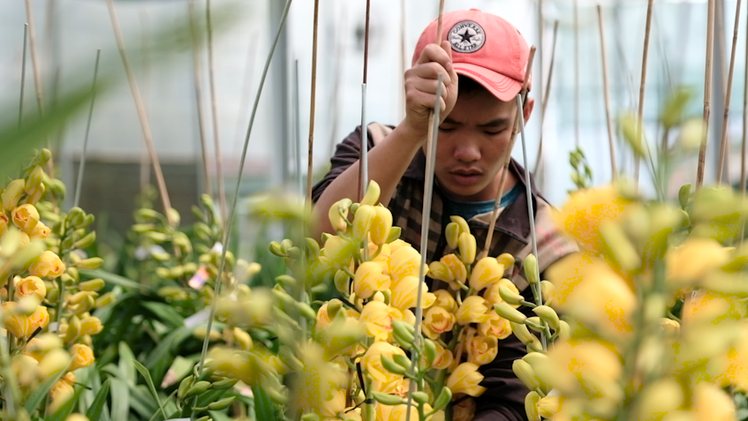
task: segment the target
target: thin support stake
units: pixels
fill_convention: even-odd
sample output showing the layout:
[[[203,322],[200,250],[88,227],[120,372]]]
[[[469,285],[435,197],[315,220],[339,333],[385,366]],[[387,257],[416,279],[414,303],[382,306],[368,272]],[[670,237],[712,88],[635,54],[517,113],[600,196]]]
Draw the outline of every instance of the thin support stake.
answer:
[[[302,177],[302,168],[301,145],[302,139],[300,126],[300,96],[299,61],[297,58],[294,63],[294,117],[294,136],[295,172],[298,190],[300,197],[304,195],[304,185]]]
[[[423,295],[423,286],[425,282],[425,273],[424,268],[426,265],[428,250],[428,239],[430,231],[430,225],[434,180],[434,171],[438,138],[438,130],[441,108],[440,103],[442,92],[443,78],[443,74],[439,73],[438,78],[436,101],[434,107],[434,117],[432,123],[429,127],[429,135],[430,141],[426,152],[427,156],[425,172],[423,205],[422,212],[420,249],[421,257],[419,271],[419,281],[416,300],[415,322],[414,326],[415,332],[415,346],[419,346],[422,342],[422,333],[421,333],[423,313],[422,299]],[[411,381],[407,400],[409,408],[412,403],[412,394],[416,385]],[[414,358],[409,371],[414,373],[418,359]],[[410,411],[406,412],[406,421],[410,421]]]
[[[90,104],[85,133],[83,146],[80,158],[79,168],[77,178],[73,207],[78,207],[80,203],[80,198],[82,187],[82,182],[84,173],[91,123],[96,97],[96,85],[97,81],[101,49],[97,49],[92,86],[93,95]]]
[[[741,148],[741,170],[740,183],[741,195],[745,198],[746,192],[747,184],[746,175],[746,152],[748,140],[748,70],[746,70],[744,74],[743,110],[743,126]],[[748,35],[746,38],[745,69],[748,69]],[[748,34],[748,12],[746,15],[746,34]],[[744,237],[741,234],[741,239]]]
[[[731,99],[731,94],[734,71],[738,33],[740,12],[741,4],[741,0],[737,0],[732,45],[726,92],[724,106],[724,116],[721,136],[720,151],[717,174],[717,184],[721,184],[725,162],[728,151],[727,131],[728,127],[729,111]]]
[[[580,71],[579,58],[579,37],[578,0],[574,0],[573,5],[573,16],[574,38],[574,120],[575,140],[575,144],[577,148],[580,146],[580,86],[579,75]]]
[[[362,85],[361,125],[362,136],[361,137],[361,149],[359,170],[360,180],[360,198],[364,197],[368,183],[369,176],[368,173],[368,128],[366,122],[366,109],[367,85],[364,81]]]
[[[653,0],[648,0],[648,4],[646,20],[644,43],[639,94],[638,109],[637,138],[640,143],[644,142],[644,132],[643,123],[644,103],[646,82],[649,45],[653,10]],[[634,179],[635,185],[638,187],[640,168],[640,162],[639,158],[635,158]]]
[[[223,167],[223,156],[221,150],[220,143],[218,117],[215,83],[215,78],[213,52],[212,20],[211,18],[211,0],[206,0],[206,24],[208,55],[208,66],[211,108],[216,169],[216,177],[221,215],[224,221],[225,226],[227,215],[227,209]]]
[[[311,83],[310,114],[308,142],[308,156],[307,177],[306,206],[311,211],[312,202],[313,159],[314,132],[315,120],[316,87],[317,67],[318,33],[319,11],[319,0],[315,0],[314,5],[313,32],[312,67]]]
[[[550,65],[542,101],[539,145],[535,163],[535,168],[532,174],[537,177],[542,170],[543,164],[543,142],[544,138],[543,133],[544,122],[547,108],[549,101],[555,64],[556,46],[557,45],[559,21],[557,19],[554,23],[553,40]]]
[[[614,181],[617,177],[616,161],[615,156],[614,133],[610,105],[610,98],[608,74],[604,30],[604,22],[601,5],[597,5],[597,11],[598,15],[600,39],[603,80],[603,86],[607,127],[609,144],[611,172],[611,177]]]
[[[709,123],[711,100],[712,87],[713,65],[714,22],[715,20],[715,0],[708,0],[707,29],[707,40],[705,66],[704,106],[703,111],[703,115],[704,133],[707,133],[702,139],[699,152],[697,172],[696,188],[700,189],[703,185],[709,127]]]
[[[29,47],[31,53],[32,69],[34,80],[38,110],[41,117],[45,116],[44,102],[43,87],[41,77],[41,72],[36,41],[35,25],[32,5],[30,0],[25,0],[25,6],[27,17]]]
[[[205,192],[209,196],[213,197],[212,186],[212,180],[210,175],[209,158],[205,128],[205,114],[203,106],[202,87],[202,68],[200,59],[199,42],[197,28],[197,20],[195,8],[195,0],[189,0],[188,4],[192,42],[193,64],[194,87],[197,110],[198,130],[200,139],[202,158],[203,171],[204,175],[203,179]]]
[[[114,31],[116,41],[129,83],[138,115],[141,124],[142,134],[148,150],[156,178],[165,214],[170,225],[176,225],[172,216],[170,200],[159,160],[153,142],[149,120],[147,116],[139,88],[125,51],[124,43],[118,19],[114,7],[113,0],[107,0],[107,4]]]
[[[521,139],[524,163],[524,170],[526,181],[526,191],[528,215],[530,226],[531,242],[533,253],[539,266],[539,260],[537,245],[537,238],[534,217],[535,214],[532,199],[532,189],[529,169],[528,168],[527,151],[525,131],[525,123],[523,113],[519,112],[518,117]],[[542,305],[542,297],[540,289],[537,285],[531,285],[537,305]],[[517,106],[521,109],[523,102],[522,95],[517,95],[516,100]],[[546,350],[547,344],[545,335],[541,335],[542,348]]]
[[[364,51],[362,93],[361,116],[361,123],[360,127],[362,132],[360,150],[359,175],[359,199],[361,200],[365,194],[368,182],[368,127],[366,121],[366,106],[367,90],[368,68],[369,37],[370,19],[370,0],[366,0],[365,32],[364,35]]]
[[[272,59],[286,21],[292,0],[287,0],[278,28],[276,35],[266,61],[261,78],[257,94],[254,103],[246,134],[242,151],[237,179],[230,209],[229,217],[226,222],[226,227],[223,238],[223,245],[221,253],[221,258],[216,277],[217,281],[215,287],[215,297],[220,297],[221,281],[226,261],[226,254],[233,226],[234,216],[238,201],[242,177],[250,138],[264,85]],[[201,356],[198,367],[198,373],[202,375],[209,342],[209,338],[215,314],[218,300],[213,300],[211,307],[206,329],[207,333],[203,343]]]
[[[504,186],[509,165],[511,161],[511,155],[516,139],[518,133],[520,129],[519,123],[517,117],[514,124],[509,147],[502,170],[498,188],[487,236],[483,248],[478,256],[479,260],[487,256],[493,239],[493,235],[500,205],[501,199],[504,193]],[[522,88],[519,94],[522,100],[523,105],[526,97],[534,59],[536,51],[536,47],[532,46],[530,50],[525,72],[525,77]],[[523,115],[523,106],[521,105],[516,112]]]
[[[19,103],[18,124],[19,128],[22,124],[23,111],[25,92],[26,63],[27,59],[27,47],[28,29],[28,25],[26,22],[24,25],[23,41],[22,56],[21,76],[20,91]]]

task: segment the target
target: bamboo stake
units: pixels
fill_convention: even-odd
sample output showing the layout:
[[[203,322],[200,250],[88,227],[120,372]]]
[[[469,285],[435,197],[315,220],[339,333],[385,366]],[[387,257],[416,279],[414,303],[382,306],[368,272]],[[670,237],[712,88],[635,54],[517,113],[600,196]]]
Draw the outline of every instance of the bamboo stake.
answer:
[[[223,159],[220,144],[218,117],[214,70],[213,45],[211,10],[211,0],[206,0],[206,12],[208,63],[209,82],[211,107],[214,141],[214,145],[216,169],[216,177],[221,215],[225,226],[227,215],[227,209],[223,167]]]
[[[25,90],[26,66],[27,56],[27,46],[28,28],[28,24],[25,22],[24,27],[23,41],[22,56],[21,76],[20,91],[19,105],[18,124],[19,128],[22,124]]]
[[[520,125],[518,121],[519,117],[516,118],[512,132],[512,136],[503,167],[498,188],[497,195],[495,201],[487,235],[483,248],[477,258],[479,260],[487,256],[492,242],[495,225],[498,218],[498,213],[500,206],[501,199],[504,193],[504,187],[509,165],[511,161],[511,154],[518,134],[520,129]],[[536,47],[532,46],[530,50],[523,83],[520,93],[522,98],[522,104],[524,105],[526,98],[532,67],[536,51]],[[518,114],[523,113],[523,108],[518,108]],[[529,177],[525,182],[530,183]]]
[[[420,346],[422,342],[422,325],[423,311],[422,300],[426,274],[424,270],[427,258],[429,230],[431,215],[431,208],[433,196],[434,174],[438,136],[438,127],[440,122],[441,104],[441,99],[443,88],[443,79],[444,75],[440,73],[438,77],[436,100],[434,106],[433,117],[430,121],[428,146],[426,150],[426,162],[424,186],[424,196],[421,219],[421,226],[420,249],[421,256],[419,270],[419,281],[416,300],[415,322],[414,326],[415,332],[415,338],[414,346]],[[415,382],[410,382],[406,408],[411,406],[416,386]],[[418,361],[414,357],[409,372],[414,373]],[[406,421],[410,421],[411,411],[406,411]],[[440,5],[439,21],[444,11]],[[441,34],[441,23],[439,26],[437,33]],[[442,37],[437,37],[438,41]]]
[[[443,13],[445,4],[445,0],[440,0],[438,12],[437,24],[436,41],[437,45],[441,45],[441,41],[443,33]],[[430,147],[431,140],[432,134],[434,113],[432,111],[429,115],[428,130],[429,130],[426,141],[426,150],[428,151]],[[428,167],[429,154],[426,157],[426,163]]]
[[[401,0],[401,10],[400,33],[400,38],[401,78],[401,86],[404,86],[405,78],[405,73],[408,67],[407,48],[407,27],[406,0]],[[401,97],[400,106],[401,117],[405,115],[405,105],[406,101],[404,89],[400,89],[400,93]]]
[[[578,8],[578,0],[574,0],[573,7],[574,44],[574,120],[575,140],[575,144],[577,148],[580,146],[580,129],[579,125],[580,115],[580,92],[579,72],[580,68],[579,61],[579,31]]]
[[[744,81],[743,104],[743,126],[741,148],[741,163],[740,190],[742,199],[745,200],[746,196],[746,154],[748,135],[748,35],[747,34],[746,42],[745,62],[744,67]],[[744,219],[741,227],[741,231],[739,245],[741,247],[743,246],[745,237],[745,226],[746,222]],[[747,13],[746,24],[746,35],[748,32],[748,15]]]
[[[153,142],[152,134],[149,121],[143,102],[138,85],[126,54],[124,43],[118,19],[114,7],[113,0],[106,0],[114,32],[117,45],[129,83],[142,129],[142,134],[148,150],[155,175],[165,214],[170,225],[175,226],[171,210],[171,204],[161,167]]]
[[[78,207],[80,203],[80,196],[82,188],[82,183],[85,166],[90,129],[96,97],[96,93],[95,89],[97,80],[100,56],[101,49],[97,49],[92,86],[93,95],[91,100],[82,150],[80,158],[79,168],[77,177],[76,188],[73,207]]]
[[[294,137],[295,173],[298,190],[301,197],[304,193],[304,188],[302,178],[302,168],[301,145],[302,140],[300,130],[300,94],[299,61],[297,58],[294,63],[294,117]]]
[[[419,281],[416,299],[415,324],[415,340],[414,345],[418,347],[422,345],[421,322],[423,315],[422,299],[423,295],[423,286],[425,282],[425,268],[428,252],[428,242],[433,194],[434,173],[438,138],[438,127],[440,123],[441,103],[441,97],[443,93],[443,74],[438,74],[436,96],[433,110],[429,113],[428,130],[426,142],[426,164],[424,178],[424,191],[420,239],[420,252],[421,256],[419,270]],[[440,0],[438,12],[436,38],[437,45],[441,45],[443,30],[443,17],[445,1]],[[415,382],[410,382],[409,387],[406,408],[410,408],[413,401],[413,396],[416,386]],[[414,358],[408,372],[413,373],[418,362]],[[412,411],[408,410],[406,414],[406,421],[410,421]]]
[[[249,144],[249,140],[251,135],[261,96],[270,65],[288,15],[292,0],[287,0],[281,18],[273,43],[267,57],[257,92],[245,137],[243,149],[241,155],[238,174],[229,214],[223,234],[221,257],[218,267],[216,279],[221,281],[226,261],[226,254],[233,226],[234,216],[237,206],[242,176]],[[206,335],[202,347],[201,356],[199,361],[197,370],[200,376],[203,374],[205,359],[209,344],[209,338],[215,316],[218,300],[213,300],[210,308],[210,312],[206,329]],[[216,297],[220,296],[222,282],[216,282],[215,295]]]
[[[314,0],[314,7],[313,30],[312,70],[311,81],[310,118],[308,140],[308,156],[307,177],[306,206],[311,211],[312,201],[313,160],[314,129],[315,121],[316,78],[317,74],[317,56],[319,9],[319,0]]]
[[[609,86],[606,54],[603,16],[601,7],[598,3],[597,9],[599,25],[601,52],[603,79],[604,95],[606,118],[610,153],[611,177],[613,181],[617,178],[617,174],[615,154],[614,137],[613,127],[611,115]]]
[[[368,128],[366,124],[366,103],[367,87],[368,65],[369,38],[370,16],[370,0],[366,0],[365,34],[364,37],[364,56],[363,71],[362,94],[361,117],[361,129],[362,133],[361,138],[359,172],[359,201],[363,198],[367,187],[368,179]]]
[[[747,13],[746,24],[746,46],[744,72],[743,112],[743,126],[741,148],[741,173],[740,184],[741,194],[745,199],[747,184],[746,175],[746,152],[748,140],[748,15]],[[744,237],[741,234],[741,239]]]
[[[644,43],[639,94],[638,109],[637,138],[640,143],[644,142],[643,118],[645,91],[647,71],[647,65],[649,45],[653,8],[653,0],[648,0]],[[634,180],[638,189],[640,169],[640,159],[635,157]]]
[[[723,124],[721,136],[720,153],[718,163],[717,180],[717,184],[721,184],[724,166],[728,148],[727,141],[727,133],[732,86],[738,34],[741,0],[737,0],[732,45],[726,92],[725,99]]]
[[[197,19],[195,7],[195,0],[189,0],[188,5],[192,44],[194,87],[197,109],[198,130],[199,134],[201,148],[203,171],[204,175],[203,180],[205,192],[209,196],[213,197],[212,186],[212,181],[210,173],[208,150],[205,129],[205,118],[203,106],[202,87],[202,69],[200,60],[199,41],[197,31]]]
[[[542,101],[539,143],[535,167],[533,174],[536,178],[540,174],[544,163],[542,155],[543,153],[543,144],[544,136],[543,129],[546,112],[549,101],[555,64],[556,47],[558,36],[559,21],[557,19],[554,23],[553,40],[550,65]]]
[[[45,114],[43,89],[40,66],[38,55],[38,50],[36,42],[36,37],[33,10],[31,0],[25,0],[25,7],[28,21],[29,45],[31,54],[32,68],[36,93],[37,102],[39,114],[43,118]]]
[[[714,24],[715,16],[715,0],[708,0],[707,29],[707,44],[706,48],[705,73],[704,104],[703,115],[704,131],[706,134],[701,141],[698,161],[696,187],[698,190],[702,187],[704,179],[704,174],[708,136],[712,85],[713,63]]]

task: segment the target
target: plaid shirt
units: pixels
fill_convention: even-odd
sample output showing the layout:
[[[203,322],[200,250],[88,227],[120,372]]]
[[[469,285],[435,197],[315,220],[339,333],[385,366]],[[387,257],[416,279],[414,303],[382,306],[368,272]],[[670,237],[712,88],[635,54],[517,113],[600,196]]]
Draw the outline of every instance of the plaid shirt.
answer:
[[[525,420],[524,398],[528,391],[512,372],[512,362],[526,353],[525,346],[513,336],[499,342],[499,353],[493,363],[480,367],[485,380],[481,384],[489,389],[477,401],[476,420]],[[515,202],[500,210],[488,256],[497,256],[502,253],[511,253],[516,259],[515,267],[511,271],[511,279],[528,301],[534,301],[521,267],[525,257],[532,252],[524,170],[516,161],[512,160],[509,169],[523,187]],[[425,155],[420,150],[402,177],[388,206],[393,216],[393,226],[402,227],[401,238],[416,248],[420,248],[421,236],[421,225],[424,191]],[[540,195],[531,179],[533,207],[538,251],[538,262],[541,273],[553,263],[565,256],[578,250],[576,244],[566,238],[557,230],[550,216],[552,206]],[[427,261],[432,262],[453,251],[447,244],[444,229],[450,221],[450,215],[445,213],[445,192],[435,183],[430,218]],[[333,180],[360,158],[361,131],[359,127],[338,145],[331,161],[331,169],[313,189],[313,198],[315,202]],[[491,212],[477,215],[468,221],[472,233],[475,237],[479,250],[483,247],[487,236],[491,216]],[[391,131],[390,127],[375,123],[369,125],[369,148]],[[445,287],[434,283],[429,288],[433,290]],[[532,315],[529,308],[521,307],[522,312]]]

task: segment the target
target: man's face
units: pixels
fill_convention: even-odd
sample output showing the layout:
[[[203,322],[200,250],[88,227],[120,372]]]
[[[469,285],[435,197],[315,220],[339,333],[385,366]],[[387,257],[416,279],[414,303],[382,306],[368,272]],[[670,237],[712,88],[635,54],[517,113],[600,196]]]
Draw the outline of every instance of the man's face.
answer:
[[[481,89],[458,97],[455,107],[440,127],[436,157],[435,174],[440,185],[453,199],[470,202],[494,200],[497,195],[501,169],[509,151],[513,126],[516,116],[516,105],[514,101],[504,102],[493,96],[487,91]],[[525,117],[529,117],[533,104],[529,101],[525,108]]]

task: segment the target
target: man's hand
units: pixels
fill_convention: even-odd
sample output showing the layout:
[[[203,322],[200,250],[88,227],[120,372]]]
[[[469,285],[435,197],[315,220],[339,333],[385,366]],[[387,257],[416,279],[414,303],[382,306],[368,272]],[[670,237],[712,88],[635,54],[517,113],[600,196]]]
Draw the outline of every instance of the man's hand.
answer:
[[[425,140],[428,132],[429,113],[434,110],[438,81],[438,75],[443,74],[443,82],[441,102],[441,116],[442,122],[452,110],[456,102],[458,93],[458,77],[452,66],[452,53],[449,41],[443,41],[441,46],[435,44],[431,44],[425,47],[416,64],[410,69],[405,72],[406,114],[404,122],[408,130],[420,140]]]

